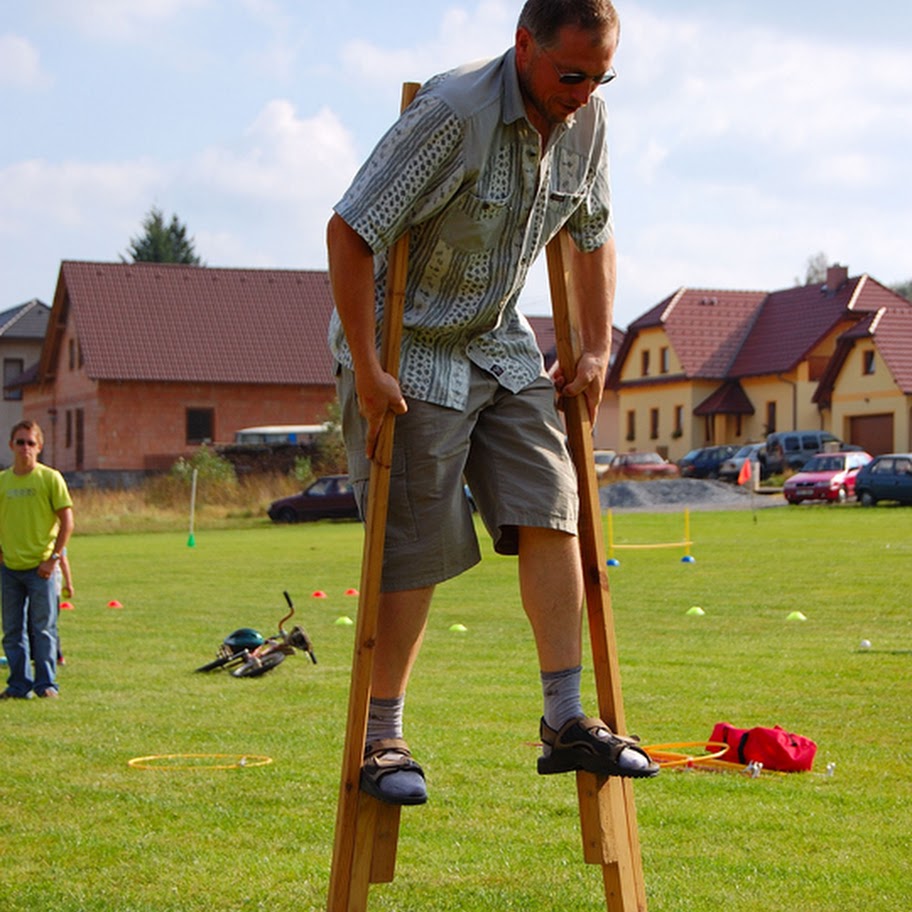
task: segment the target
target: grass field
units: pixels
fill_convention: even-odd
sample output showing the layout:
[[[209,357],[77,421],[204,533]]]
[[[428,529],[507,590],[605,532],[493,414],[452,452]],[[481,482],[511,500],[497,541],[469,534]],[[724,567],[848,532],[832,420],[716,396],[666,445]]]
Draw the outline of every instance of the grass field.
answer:
[[[76,536],[69,549],[77,584],[76,610],[62,614],[61,700],[0,703],[4,735],[0,758],[0,892],[6,912],[193,912],[323,910],[328,883],[354,628],[336,625],[339,616],[355,617],[357,599],[343,593],[360,582],[361,528],[348,522],[279,528],[256,522],[244,530],[198,530],[191,549],[185,532]],[[843,912],[860,908],[909,909],[912,895],[905,858],[912,840],[912,690],[909,683],[912,658],[912,510],[847,506],[692,514],[695,564],[682,564],[677,550],[625,551],[610,577],[628,724],[647,743],[706,739],[717,720],[743,727],[777,724],[815,739],[819,747],[815,772],[785,777],[668,771],[635,787],[650,912],[780,912]],[[396,880],[371,889],[371,911],[604,910],[600,871],[582,864],[574,778],[535,775],[539,687],[531,638],[517,598],[514,561],[491,554],[479,567],[440,588],[408,700],[405,732],[428,774],[431,801],[403,812]],[[298,619],[313,638],[319,665],[298,654],[260,680],[194,674],[228,632],[243,625],[274,633],[286,588],[298,603]],[[137,770],[127,766],[132,757],[172,753],[266,755],[271,765],[236,769]],[[616,542],[673,541],[681,535],[681,514],[615,514]],[[594,709],[591,673],[587,673],[587,705]],[[807,621],[786,620],[797,609]]]

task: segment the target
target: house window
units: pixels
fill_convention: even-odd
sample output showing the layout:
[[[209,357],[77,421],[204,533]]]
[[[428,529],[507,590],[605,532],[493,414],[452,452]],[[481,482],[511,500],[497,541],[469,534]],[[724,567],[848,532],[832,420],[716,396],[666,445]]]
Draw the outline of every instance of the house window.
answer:
[[[767,433],[774,433],[776,430],[776,401],[771,401],[766,403],[766,421]]]
[[[650,411],[650,439],[654,440],[658,438],[659,434],[659,408],[652,408]]]
[[[626,435],[626,440],[631,441],[635,440],[636,434],[636,425],[635,416],[636,414],[634,410],[629,410],[626,414],[626,424],[627,428]]]
[[[187,408],[186,413],[186,444],[200,444],[210,442],[214,439],[214,409],[208,408]]]
[[[641,353],[641,376],[645,377],[650,375],[650,350],[643,350]]]
[[[863,373],[866,375],[873,375],[875,372],[875,352],[872,350],[863,351]]]
[[[73,444],[73,414],[72,410],[67,410],[65,414],[65,448],[70,449]]]
[[[678,437],[683,435],[683,405],[676,405],[674,409],[674,421],[673,436]]]
[[[68,366],[70,371],[74,371],[75,367],[76,356],[75,349],[75,340],[71,338],[68,342]]]
[[[22,399],[22,392],[21,388],[7,389],[6,385],[14,380],[22,374],[24,369],[24,361],[20,358],[5,358],[3,361],[3,381],[4,385],[3,396],[4,400],[9,401],[18,401]]]
[[[670,364],[669,351],[668,347],[662,347],[660,350],[660,373],[667,374],[670,369]]]

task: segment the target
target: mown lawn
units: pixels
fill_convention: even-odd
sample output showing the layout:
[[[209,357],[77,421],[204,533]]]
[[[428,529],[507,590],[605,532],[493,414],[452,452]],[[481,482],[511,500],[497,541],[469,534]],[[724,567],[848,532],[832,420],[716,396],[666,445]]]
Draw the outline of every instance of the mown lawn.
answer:
[[[9,912],[188,912],[226,910],[319,910],[326,904],[354,628],[335,621],[356,615],[357,599],[344,593],[360,583],[361,528],[353,523],[322,524],[197,532],[191,549],[185,533],[77,535],[70,548],[79,596],[60,624],[68,665],[61,670],[61,700],[1,703],[5,735],[0,753],[0,894]],[[858,908],[907,909],[910,895],[904,859],[912,840],[911,658],[912,510],[846,506],[691,514],[694,564],[681,564],[678,550],[624,551],[610,576],[628,724],[649,743],[706,739],[717,720],[743,727],[778,724],[817,740],[816,771],[787,777],[668,771],[635,787],[650,912],[780,912],[843,912]],[[538,777],[534,771],[540,698],[532,641],[517,598],[514,561],[493,555],[488,548],[481,566],[440,588],[407,704],[407,736],[429,775],[430,803],[404,811],[396,879],[371,889],[371,910],[604,910],[600,871],[582,864],[574,777]],[[315,645],[319,665],[298,654],[260,680],[193,674],[229,631],[247,625],[271,634],[282,612],[287,588]],[[127,765],[132,757],[175,753],[268,755],[270,765],[234,769],[136,770]],[[618,542],[674,541],[681,535],[681,515],[614,514],[614,536]],[[807,621],[786,620],[797,609]]]

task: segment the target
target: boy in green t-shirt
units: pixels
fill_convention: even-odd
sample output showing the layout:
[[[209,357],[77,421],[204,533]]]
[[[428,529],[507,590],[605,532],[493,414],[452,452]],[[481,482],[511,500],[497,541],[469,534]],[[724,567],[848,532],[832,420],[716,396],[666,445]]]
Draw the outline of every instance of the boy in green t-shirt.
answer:
[[[53,574],[73,530],[72,501],[62,474],[38,462],[44,443],[43,433],[36,422],[25,420],[17,423],[11,431],[9,445],[14,455],[13,467],[0,473],[0,576],[2,580],[2,609],[3,647],[8,661],[9,673],[6,690],[0,693],[0,699],[28,698],[33,690],[40,697],[57,697],[56,669],[57,659],[57,601]]]

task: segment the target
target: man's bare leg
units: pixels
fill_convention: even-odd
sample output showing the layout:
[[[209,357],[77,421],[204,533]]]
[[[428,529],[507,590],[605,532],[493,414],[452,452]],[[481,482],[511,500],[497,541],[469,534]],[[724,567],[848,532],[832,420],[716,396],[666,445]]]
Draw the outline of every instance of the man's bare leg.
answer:
[[[520,527],[519,532],[519,583],[523,606],[532,627],[539,659],[540,670],[545,673],[561,671],[579,666],[581,659],[581,628],[583,593],[582,572],[577,540],[574,536],[552,529],[529,527]]]
[[[577,538],[568,534],[544,528],[520,527],[519,532],[519,563],[520,589],[524,607],[532,627],[539,658],[545,706],[542,722],[543,754],[538,763],[539,772],[545,774],[583,769],[608,775],[645,776],[656,775],[658,768],[641,749],[619,739],[602,723],[585,722],[580,700],[583,581]]]
[[[375,649],[372,676],[372,696],[382,699],[391,699],[404,695],[411,672],[422,643],[434,588],[434,586],[418,589],[383,593],[380,598],[378,621],[378,631]]]
[[[377,636],[372,675],[372,690],[368,714],[366,756],[361,779],[363,788],[379,800],[394,804],[422,804],[427,798],[423,770],[413,759],[402,735],[402,717],[408,681],[423,640],[433,589],[429,588],[383,593],[380,599]]]

